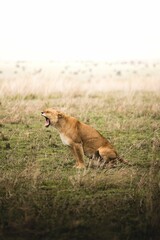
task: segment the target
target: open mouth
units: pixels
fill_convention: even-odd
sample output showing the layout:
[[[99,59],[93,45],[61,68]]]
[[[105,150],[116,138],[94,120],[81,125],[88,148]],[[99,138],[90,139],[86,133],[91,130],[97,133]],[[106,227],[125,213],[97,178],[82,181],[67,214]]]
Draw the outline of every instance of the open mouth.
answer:
[[[49,127],[50,123],[50,119],[47,117],[46,117],[44,112],[41,112],[42,116],[45,117],[45,121],[46,119],[45,123],[45,127]]]
[[[50,123],[50,122],[49,118],[45,117],[46,122],[45,123],[45,127],[49,127]]]

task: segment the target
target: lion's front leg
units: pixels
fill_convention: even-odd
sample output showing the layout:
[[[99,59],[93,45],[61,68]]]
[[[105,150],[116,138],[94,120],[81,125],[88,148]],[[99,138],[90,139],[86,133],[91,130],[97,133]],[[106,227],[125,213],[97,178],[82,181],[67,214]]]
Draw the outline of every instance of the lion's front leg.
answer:
[[[71,149],[76,161],[76,166],[74,167],[79,168],[84,168],[85,166],[83,158],[84,158],[84,154],[82,145],[78,143],[74,143],[71,145]]]

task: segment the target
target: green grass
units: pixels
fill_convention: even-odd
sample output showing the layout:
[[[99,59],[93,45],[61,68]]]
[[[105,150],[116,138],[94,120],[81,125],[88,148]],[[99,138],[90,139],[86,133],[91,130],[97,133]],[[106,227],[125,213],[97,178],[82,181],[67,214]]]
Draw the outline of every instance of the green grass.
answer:
[[[56,94],[47,98],[36,95],[22,98],[22,96],[8,97],[1,99],[0,118],[0,231],[1,239],[27,239],[30,235],[32,239],[158,239],[160,218],[160,176],[159,172],[160,166],[160,113],[159,108],[160,96],[154,93],[136,92],[130,95],[122,92],[111,92],[105,94],[69,96]],[[74,160],[68,148],[63,146],[57,133],[52,127],[45,129],[44,120],[39,113],[47,106],[53,106],[74,116],[96,128],[113,143],[119,153],[133,165],[129,166],[118,163],[117,168],[93,169],[77,170],[73,168]],[[88,160],[85,159],[87,165]]]

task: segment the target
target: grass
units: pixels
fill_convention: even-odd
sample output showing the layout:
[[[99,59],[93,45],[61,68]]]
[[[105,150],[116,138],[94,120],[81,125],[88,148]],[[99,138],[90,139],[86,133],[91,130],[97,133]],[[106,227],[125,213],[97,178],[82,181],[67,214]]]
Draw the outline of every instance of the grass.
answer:
[[[160,195],[160,116],[159,107],[160,97],[159,92],[147,91],[133,91],[129,93],[124,91],[117,91],[85,93],[81,92],[65,93],[55,92],[48,97],[35,91],[26,95],[18,94],[16,90],[13,94],[3,93],[0,102],[0,199],[0,237],[5,240],[16,239],[58,239],[62,240],[71,239],[158,239],[160,226],[160,207],[159,203]],[[55,129],[44,127],[44,120],[40,115],[41,110],[49,106],[53,106],[91,125],[97,129],[113,143],[119,153],[133,165],[127,166],[120,163],[114,168],[99,169],[98,167],[94,169],[88,167],[84,170],[73,169],[74,160],[68,148],[63,146]],[[85,158],[86,165],[89,159]],[[122,70],[120,77],[124,74]]]

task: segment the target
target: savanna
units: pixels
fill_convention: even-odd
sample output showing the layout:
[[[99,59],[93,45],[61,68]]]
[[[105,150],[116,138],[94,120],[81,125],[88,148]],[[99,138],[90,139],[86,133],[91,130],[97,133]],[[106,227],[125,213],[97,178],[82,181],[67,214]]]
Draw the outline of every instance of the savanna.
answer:
[[[160,124],[160,62],[69,62],[58,63],[2,62],[0,66],[0,235],[1,239],[41,239],[143,239],[159,239],[160,229]],[[41,111],[49,107],[54,107],[63,111],[96,129],[113,144],[122,157],[131,163],[131,167],[118,162],[114,168],[109,166],[103,169],[99,167],[91,168],[89,164],[87,168],[81,169],[73,168],[75,161],[72,155],[62,143],[57,132],[54,128],[44,128],[44,120],[41,116]],[[85,157],[84,161],[87,165],[89,160]]]

